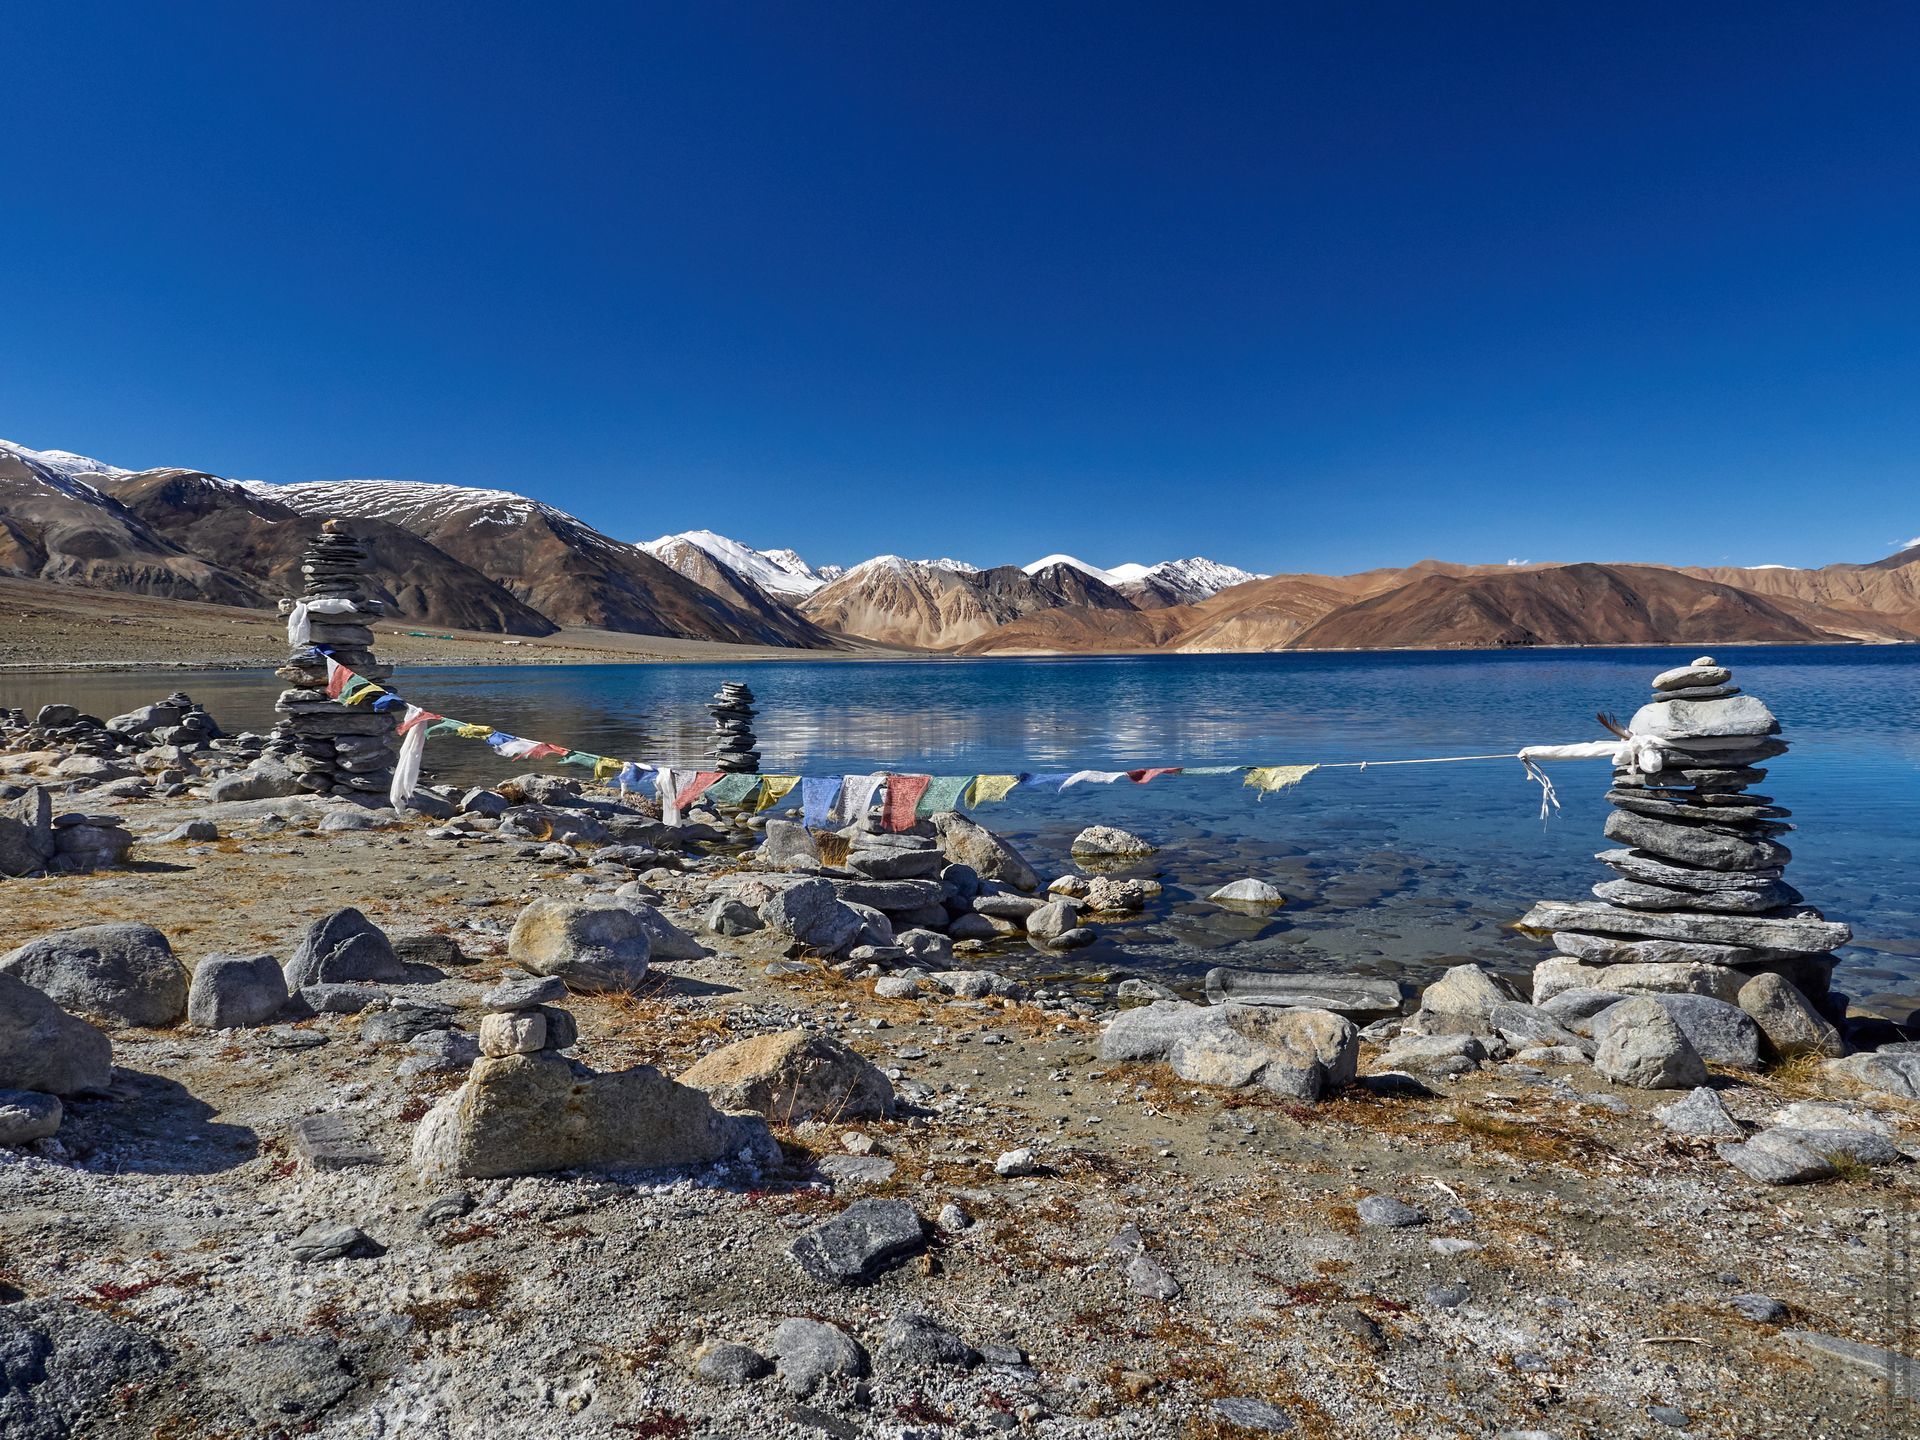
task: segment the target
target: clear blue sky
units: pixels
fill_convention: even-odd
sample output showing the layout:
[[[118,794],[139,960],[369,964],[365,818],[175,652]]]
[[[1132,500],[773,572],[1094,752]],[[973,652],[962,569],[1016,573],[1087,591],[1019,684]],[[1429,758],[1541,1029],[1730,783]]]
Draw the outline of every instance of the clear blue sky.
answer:
[[[211,3],[15,0],[1,9],[0,436],[135,465],[179,463],[269,480],[378,476],[509,487],[555,502],[628,539],[701,525],[840,563],[885,550],[1001,563],[1066,549],[1099,563],[1203,553],[1252,568],[1347,570],[1426,557],[1806,563],[1878,558],[1920,529],[1920,8],[1899,4],[923,4]]]

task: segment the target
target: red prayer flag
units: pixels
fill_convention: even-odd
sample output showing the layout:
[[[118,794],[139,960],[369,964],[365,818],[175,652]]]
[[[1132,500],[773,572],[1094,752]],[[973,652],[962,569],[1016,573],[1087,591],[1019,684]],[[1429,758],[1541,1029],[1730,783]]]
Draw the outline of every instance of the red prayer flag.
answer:
[[[682,788],[676,800],[677,807],[683,811],[692,804],[722,777],[723,771],[702,771],[696,773],[691,781]]]
[[[916,822],[917,804],[932,783],[929,775],[888,775],[887,791],[883,809],[882,825],[888,831],[898,833],[910,830]]]
[[[1130,780],[1135,783],[1144,784],[1160,776],[1180,773],[1181,767],[1162,767],[1137,769],[1126,772]]]

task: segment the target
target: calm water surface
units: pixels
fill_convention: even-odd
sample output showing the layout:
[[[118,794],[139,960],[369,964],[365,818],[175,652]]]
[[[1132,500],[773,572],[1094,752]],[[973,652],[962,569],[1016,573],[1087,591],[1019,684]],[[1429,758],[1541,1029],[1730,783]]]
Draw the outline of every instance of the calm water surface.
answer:
[[[1600,739],[1595,711],[1630,717],[1657,671],[1693,658],[1695,648],[1462,653],[1302,654],[851,663],[425,668],[395,678],[402,693],[436,711],[581,749],[644,760],[697,759],[708,722],[701,706],[723,678],[745,678],[757,692],[765,768],[788,774],[891,770],[952,773],[1377,760],[1514,750],[1525,744]],[[1121,824],[1162,843],[1149,867],[1168,887],[1159,911],[1064,962],[1084,973],[1122,969],[1194,979],[1215,963],[1421,976],[1440,958],[1465,955],[1521,969],[1540,948],[1505,928],[1538,896],[1576,898],[1609,873],[1596,863],[1609,772],[1603,762],[1553,766],[1565,809],[1545,823],[1517,761],[1466,764],[1327,770],[1262,801],[1233,778],[1169,778],[1144,786],[1078,786],[1062,794],[1015,793],[978,817],[1014,839],[1045,874],[1062,873],[1070,838],[1087,823]],[[1769,647],[1726,650],[1738,683],[1773,707],[1795,749],[1771,765],[1765,790],[1795,811],[1793,881],[1815,905],[1856,928],[1839,983],[1867,1007],[1904,1016],[1920,997],[1920,647]],[[261,672],[0,676],[0,704],[30,706],[60,698],[107,715],[184,687],[231,728],[265,728],[279,684]],[[1224,913],[1198,897],[1246,874],[1272,879],[1292,898],[1271,920]],[[428,748],[428,778],[484,780],[509,773],[481,744],[446,739]]]

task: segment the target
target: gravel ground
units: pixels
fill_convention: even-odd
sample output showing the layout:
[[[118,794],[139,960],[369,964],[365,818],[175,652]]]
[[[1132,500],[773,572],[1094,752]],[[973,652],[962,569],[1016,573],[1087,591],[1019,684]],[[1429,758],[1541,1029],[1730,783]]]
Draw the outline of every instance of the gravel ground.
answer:
[[[728,1040],[802,1024],[840,1037],[889,1071],[905,1104],[893,1120],[782,1127],[783,1172],[551,1176],[468,1183],[457,1204],[407,1165],[412,1125],[464,1072],[397,1074],[407,1046],[362,1042],[360,1015],[247,1032],[118,1031],[112,1098],[74,1103],[56,1141],[0,1154],[0,1414],[28,1368],[17,1338],[34,1325],[85,1336],[99,1360],[78,1377],[74,1435],[109,1436],[1048,1436],[1591,1436],[1855,1437],[1913,1433],[1910,1409],[1889,1410],[1879,1375],[1810,1349],[1799,1330],[1912,1351],[1889,1310],[1914,1184],[1908,1167],[1851,1170],[1822,1185],[1768,1190],[1655,1124],[1647,1112],[1674,1097],[1611,1088],[1590,1069],[1497,1067],[1416,1085],[1374,1077],[1316,1107],[1183,1084],[1157,1066],[1101,1064],[1097,1023],[1069,1009],[999,1001],[888,1001],[822,968],[769,977],[775,942],[751,935],[702,960],[659,964],[645,995],[574,998],[582,1059],[599,1069],[651,1062],[676,1073]],[[207,844],[136,844],[131,870],[0,883],[0,949],[64,925],[139,918],[164,930],[188,966],[210,953],[286,955],[311,920],[349,903],[395,934],[451,934],[471,963],[401,992],[456,1004],[469,1032],[521,904],[608,883],[581,864],[536,863],[492,837],[428,840],[425,823],[325,834],[260,818],[282,801],[209,808],[184,800],[112,804],[139,836],[212,814],[225,838]],[[808,1227],[871,1195],[903,1199],[931,1223],[952,1205],[969,1218],[870,1285],[847,1289],[806,1279],[786,1249]],[[774,1327],[792,1316],[832,1322],[875,1356],[871,1376],[830,1378],[802,1397],[780,1376],[727,1385],[694,1374],[703,1342],[738,1341],[768,1354]],[[338,1111],[385,1162],[317,1172],[292,1143],[295,1120]],[[927,1314],[987,1357],[971,1367],[882,1354],[889,1322]],[[1810,1072],[1721,1077],[1734,1114],[1754,1120],[1817,1089]],[[316,1224],[359,1226],[379,1254],[303,1261],[289,1243]],[[691,928],[722,855],[662,884],[670,912]],[[815,1162],[869,1146],[894,1168],[868,1184],[823,1179]],[[1361,1223],[1355,1202],[1375,1194],[1411,1203],[1425,1223],[1389,1229]],[[1031,1146],[1036,1173],[998,1175],[996,1158]],[[1779,1302],[1772,1321],[1748,1319],[1732,1302],[1747,1294]],[[1910,1139],[1919,1110],[1888,1105]]]

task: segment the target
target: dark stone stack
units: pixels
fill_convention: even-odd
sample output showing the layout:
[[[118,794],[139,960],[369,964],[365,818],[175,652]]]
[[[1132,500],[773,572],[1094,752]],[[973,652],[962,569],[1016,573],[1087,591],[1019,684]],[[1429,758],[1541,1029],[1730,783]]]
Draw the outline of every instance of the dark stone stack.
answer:
[[[1792,852],[1782,842],[1790,812],[1751,790],[1766,778],[1764,763],[1788,751],[1768,706],[1731,683],[1731,671],[1706,657],[1655,677],[1653,699],[1633,716],[1629,731],[1660,742],[1660,767],[1652,770],[1617,769],[1607,800],[1614,807],[1603,833],[1622,846],[1596,855],[1620,877],[1594,886],[1596,902],[1541,902],[1520,923],[1552,932],[1556,949],[1586,966],[1685,965],[1724,967],[1726,999],[1754,974],[1767,969],[1785,977],[1816,1003],[1827,997],[1835,950],[1852,938],[1849,926],[1824,920],[1783,877]],[[1667,988],[1649,973],[1646,989]]]
[[[386,794],[398,752],[397,712],[378,712],[367,706],[344,706],[326,697],[326,653],[368,680],[379,682],[390,677],[393,668],[376,662],[371,626],[379,619],[380,602],[366,596],[365,551],[335,521],[328,521],[303,558],[304,603],[322,599],[351,601],[354,610],[310,617],[311,645],[295,651],[277,674],[291,686],[280,695],[275,709],[285,717],[275,728],[272,751],[284,756],[306,791],[356,797]]]
[[[752,729],[752,720],[756,713],[751,690],[742,682],[726,682],[720,689],[709,708],[715,722],[716,744],[709,753],[716,757],[716,769],[729,773],[758,774],[760,766],[756,739]]]

